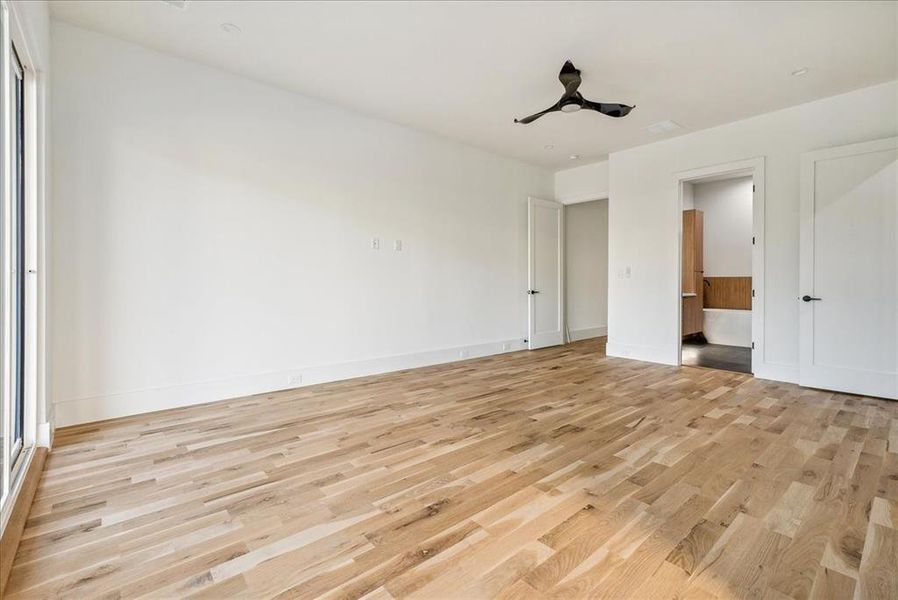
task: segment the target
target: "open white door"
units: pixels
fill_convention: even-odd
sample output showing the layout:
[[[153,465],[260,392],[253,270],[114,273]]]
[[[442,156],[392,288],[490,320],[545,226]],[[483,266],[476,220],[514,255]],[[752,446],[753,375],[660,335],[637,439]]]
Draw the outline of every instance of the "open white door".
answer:
[[[528,202],[528,228],[529,238],[528,341],[530,350],[564,343],[563,278],[563,205],[556,202],[530,198]]]
[[[800,384],[806,386],[887,398],[898,399],[898,184],[898,137],[828,149],[803,155],[801,189],[800,294]]]

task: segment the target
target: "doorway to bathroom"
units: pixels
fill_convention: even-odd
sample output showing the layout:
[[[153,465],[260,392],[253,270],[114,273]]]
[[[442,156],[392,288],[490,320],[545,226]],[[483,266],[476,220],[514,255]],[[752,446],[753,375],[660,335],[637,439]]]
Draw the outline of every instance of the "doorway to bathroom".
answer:
[[[758,188],[763,186],[763,159],[703,169],[680,175],[680,205],[682,215],[680,321],[681,365],[752,373],[760,338],[760,323],[755,322],[760,308],[759,293],[760,269],[763,263],[759,256],[761,251],[758,215],[764,206],[757,206]]]

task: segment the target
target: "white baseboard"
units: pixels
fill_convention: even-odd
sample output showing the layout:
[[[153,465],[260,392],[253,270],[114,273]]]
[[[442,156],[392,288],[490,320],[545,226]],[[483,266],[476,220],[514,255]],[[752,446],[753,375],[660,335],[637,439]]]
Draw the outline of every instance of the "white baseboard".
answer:
[[[761,365],[753,367],[754,372],[753,374],[756,378],[783,382],[797,384],[799,383],[799,367],[796,365],[788,365],[772,363],[762,363]]]
[[[522,339],[472,345],[334,364],[302,367],[296,369],[235,377],[227,379],[152,388],[85,397],[58,400],[54,403],[56,427],[60,427],[181,407],[328,382],[450,362],[527,349]],[[663,364],[676,365],[677,361],[663,348],[610,343],[606,346],[606,354],[610,356]],[[798,384],[798,366],[765,363],[755,369],[754,377]],[[606,328],[598,327],[570,331],[571,342],[606,335]],[[37,445],[49,447],[52,442],[53,431],[48,422],[38,427]],[[289,383],[290,378],[301,374],[301,384]]]
[[[36,432],[36,446],[50,448],[52,447],[53,432],[53,428],[50,422],[46,422],[38,424]]]
[[[583,328],[569,331],[569,342],[577,341],[599,337],[607,335],[607,327],[593,327],[589,328]]]
[[[674,354],[673,356],[668,349],[651,346],[643,346],[614,343],[609,340],[606,346],[606,355],[634,360],[657,363],[675,366],[679,364],[678,357]]]
[[[187,406],[334,381],[487,356],[526,349],[522,338],[500,341],[326,365],[299,367],[291,370],[248,375],[225,379],[135,390],[102,395],[58,400],[54,402],[56,428],[60,427]],[[301,375],[301,383],[296,383],[293,378]]]
[[[616,344],[609,341],[606,347],[606,355],[616,357],[670,365],[679,365],[676,355],[671,356],[669,352],[662,348],[621,344]],[[799,384],[799,369],[797,365],[789,365],[773,363],[763,363],[759,366],[755,366],[753,376],[757,378],[795,384]]]

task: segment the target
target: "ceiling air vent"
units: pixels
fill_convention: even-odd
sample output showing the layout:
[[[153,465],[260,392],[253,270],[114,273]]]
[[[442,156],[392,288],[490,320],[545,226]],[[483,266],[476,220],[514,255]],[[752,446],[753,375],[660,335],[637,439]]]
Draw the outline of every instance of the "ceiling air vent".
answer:
[[[680,124],[670,120],[665,121],[659,122],[646,127],[645,129],[652,134],[657,135],[666,133],[683,128]]]

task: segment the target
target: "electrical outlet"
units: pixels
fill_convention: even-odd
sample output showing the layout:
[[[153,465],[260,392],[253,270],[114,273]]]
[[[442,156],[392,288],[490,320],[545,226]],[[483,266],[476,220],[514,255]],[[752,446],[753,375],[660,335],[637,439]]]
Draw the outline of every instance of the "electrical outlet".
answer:
[[[380,248],[380,242],[379,238],[375,237],[371,239],[371,248],[374,250],[379,250]]]
[[[402,241],[400,240],[395,240],[394,243],[393,247],[394,251],[402,251]]]
[[[461,358],[465,358],[469,356],[469,351],[465,349],[459,351],[459,355]]]
[[[506,342],[502,344],[502,349],[503,351],[507,351],[510,350],[510,344]]]
[[[294,374],[289,376],[287,381],[288,385],[294,386],[298,386],[302,384],[302,374]]]

